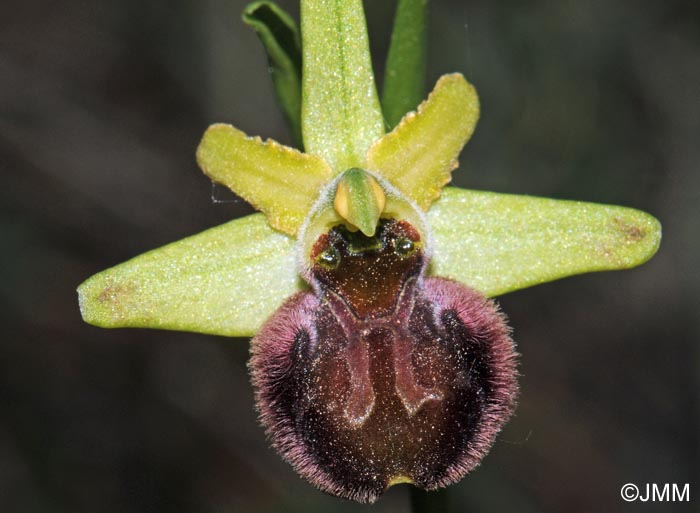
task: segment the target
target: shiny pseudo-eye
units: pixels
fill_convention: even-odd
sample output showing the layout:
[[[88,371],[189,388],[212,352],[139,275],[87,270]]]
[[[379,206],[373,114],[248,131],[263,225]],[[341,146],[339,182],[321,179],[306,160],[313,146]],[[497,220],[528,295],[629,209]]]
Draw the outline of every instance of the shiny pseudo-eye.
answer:
[[[512,412],[517,393],[515,349],[503,316],[492,301],[458,282],[424,275],[427,261],[420,234],[408,221],[382,220],[372,238],[339,226],[317,238],[310,255],[309,281],[313,291],[295,294],[269,319],[253,341],[251,367],[260,417],[275,448],[309,481],[327,493],[363,502],[373,502],[390,485],[407,482],[430,491],[456,482],[477,465]]]

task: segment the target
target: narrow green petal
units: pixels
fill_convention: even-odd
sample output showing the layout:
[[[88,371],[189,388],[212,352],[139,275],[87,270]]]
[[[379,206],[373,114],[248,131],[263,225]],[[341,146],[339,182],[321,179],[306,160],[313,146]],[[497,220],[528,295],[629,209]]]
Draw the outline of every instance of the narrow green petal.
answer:
[[[661,237],[661,226],[654,217],[641,211],[623,207],[515,195],[447,188],[428,213],[428,220],[433,234],[434,254],[430,273],[460,281],[488,295],[493,296],[572,275],[589,272],[630,268],[644,263],[657,251]]]
[[[305,154],[271,140],[263,142],[259,137],[249,137],[243,132],[230,125],[214,124],[206,131],[197,150],[197,161],[204,172],[214,181],[225,185],[265,214],[271,226],[291,235],[295,235],[324,185],[332,178],[332,172],[327,163],[317,156]]]
[[[370,145],[384,134],[384,125],[375,85],[371,63],[365,19],[361,0],[302,0],[301,5],[303,66],[302,91],[302,127],[305,151],[322,156],[337,174],[353,167],[364,167],[366,154]]]
[[[392,129],[408,111],[415,110],[424,97],[426,66],[427,40],[427,24],[428,0],[399,0],[395,18],[385,71],[382,95],[382,106],[386,122]]]
[[[459,74],[441,76],[429,97],[419,106],[417,112],[408,113],[393,131],[382,138],[371,147],[367,156],[367,169],[381,175],[426,211],[438,197],[443,186],[450,181],[452,170],[457,167],[457,157],[472,134],[479,116],[479,103],[475,89]]]
[[[242,16],[243,21],[254,29],[258,35],[267,53],[270,71],[278,101],[285,115],[296,145],[301,148],[302,144],[301,131],[301,43],[298,27],[294,20],[283,10],[273,2],[265,1],[250,3],[245,9]]]
[[[229,336],[253,336],[266,319],[288,297],[301,288],[295,268],[295,240],[268,227],[263,214],[253,214],[227,223],[146,253],[93,276],[80,285],[78,289],[81,313],[85,322],[105,328],[132,327],[178,330]]]

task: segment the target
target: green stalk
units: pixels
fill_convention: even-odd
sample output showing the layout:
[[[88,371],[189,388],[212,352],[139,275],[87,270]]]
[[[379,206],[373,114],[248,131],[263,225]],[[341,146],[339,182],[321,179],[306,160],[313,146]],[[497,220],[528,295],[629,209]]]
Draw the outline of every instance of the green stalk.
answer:
[[[395,19],[386,65],[382,95],[382,104],[385,120],[389,129],[393,128],[407,112],[415,109],[424,97],[426,68],[428,0],[400,0],[398,4]]]

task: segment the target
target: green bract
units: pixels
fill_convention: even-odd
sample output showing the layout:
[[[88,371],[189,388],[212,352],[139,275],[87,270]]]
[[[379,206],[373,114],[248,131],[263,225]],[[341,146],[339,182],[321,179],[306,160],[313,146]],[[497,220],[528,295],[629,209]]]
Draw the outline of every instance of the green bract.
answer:
[[[208,129],[196,154],[204,173],[234,190],[264,213],[239,219],[147,253],[89,278],[78,289],[83,319],[101,327],[145,327],[250,337],[286,298],[305,286],[298,277],[297,250],[308,247],[308,240],[297,245],[295,236],[314,227],[357,219],[364,233],[373,230],[378,208],[386,215],[426,217],[432,241],[431,273],[455,279],[491,296],[579,273],[634,267],[649,259],[660,245],[660,225],[652,216],[633,209],[585,203],[445,188],[462,148],[472,134],[480,111],[475,89],[458,73],[441,77],[430,96],[386,135],[370,62],[362,3],[358,0],[302,0],[302,48],[303,56],[301,124],[305,153],[270,141],[264,142],[228,125],[214,125]],[[377,193],[370,176],[357,171],[346,175],[351,214],[340,216],[331,204],[342,173],[351,168],[362,168],[386,185],[386,203],[362,195]],[[294,66],[266,28],[259,2],[249,11],[269,51],[277,52],[281,68]],[[283,85],[289,98],[295,97],[292,78]],[[272,8],[274,24],[287,19]],[[294,35],[293,24],[283,23]]]

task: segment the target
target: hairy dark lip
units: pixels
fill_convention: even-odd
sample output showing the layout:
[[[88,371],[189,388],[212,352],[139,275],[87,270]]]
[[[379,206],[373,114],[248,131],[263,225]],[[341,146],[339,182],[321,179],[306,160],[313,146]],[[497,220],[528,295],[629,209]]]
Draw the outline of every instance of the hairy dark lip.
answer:
[[[516,354],[505,319],[493,301],[459,283],[440,278],[424,278],[425,261],[420,251],[408,260],[397,259],[393,242],[382,246],[383,253],[367,252],[373,263],[384,254],[388,257],[380,265],[391,273],[393,296],[386,301],[390,308],[371,307],[363,313],[354,308],[360,299],[343,295],[333,281],[333,275],[323,270],[312,284],[314,292],[301,292],[292,297],[270,318],[253,340],[250,367],[261,420],[275,448],[310,482],[328,493],[362,502],[374,502],[389,485],[404,481],[429,490],[456,482],[473,469],[486,454],[502,426],[511,415],[517,394]],[[398,237],[402,226],[386,223],[382,237]],[[356,277],[370,284],[373,276]],[[355,260],[352,269],[360,268]]]

